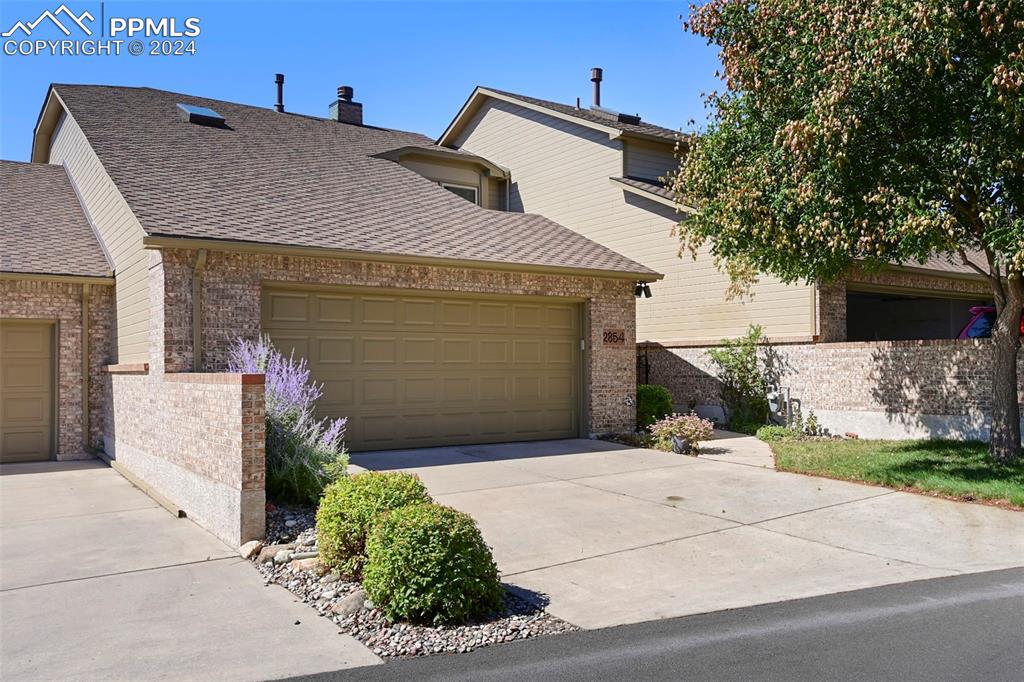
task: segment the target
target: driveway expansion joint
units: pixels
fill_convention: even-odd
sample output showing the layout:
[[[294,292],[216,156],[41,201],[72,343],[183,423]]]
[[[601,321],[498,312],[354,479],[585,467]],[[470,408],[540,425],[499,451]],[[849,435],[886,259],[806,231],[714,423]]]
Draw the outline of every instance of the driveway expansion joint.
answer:
[[[0,589],[0,593],[5,593],[63,584],[80,582],[105,578],[149,572],[180,567],[204,564],[232,559],[240,559],[236,554],[222,557],[208,557],[204,559],[128,570],[60,580]]]

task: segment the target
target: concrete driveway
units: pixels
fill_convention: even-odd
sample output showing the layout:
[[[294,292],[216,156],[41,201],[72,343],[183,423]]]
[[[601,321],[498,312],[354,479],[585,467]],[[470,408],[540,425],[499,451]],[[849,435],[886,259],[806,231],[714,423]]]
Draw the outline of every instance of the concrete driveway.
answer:
[[[722,432],[699,459],[591,440],[574,440],[354,454],[353,464],[376,470],[403,469],[420,475],[438,502],[464,510],[476,518],[493,550],[506,582],[549,596],[549,612],[584,628],[595,628],[826,594],[893,583],[1024,565],[1024,513],[942,500],[880,488],[772,471],[768,447],[755,439]]]
[[[319,672],[379,662],[368,650],[278,586],[265,587],[257,571],[224,544],[186,519],[176,519],[106,465],[96,462],[7,465],[0,467],[0,657],[5,680],[93,680],[210,679],[255,680]]]

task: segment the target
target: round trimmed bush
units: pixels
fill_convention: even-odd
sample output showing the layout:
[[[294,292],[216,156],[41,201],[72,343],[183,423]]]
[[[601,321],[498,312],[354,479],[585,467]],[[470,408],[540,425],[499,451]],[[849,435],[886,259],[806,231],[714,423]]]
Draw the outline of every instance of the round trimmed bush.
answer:
[[[316,513],[317,544],[322,563],[351,577],[359,577],[365,560],[365,546],[368,533],[383,514],[410,505],[421,505],[432,501],[425,487],[417,476],[401,472],[366,472],[338,479],[326,488]]]
[[[671,394],[665,386],[641,384],[636,388],[636,417],[638,430],[645,430],[655,422],[672,413],[673,407]]]
[[[375,525],[367,541],[363,585],[369,598],[391,619],[433,624],[458,623],[496,612],[502,607],[504,592],[492,554],[472,517],[455,509],[435,504],[401,508],[386,515]]]

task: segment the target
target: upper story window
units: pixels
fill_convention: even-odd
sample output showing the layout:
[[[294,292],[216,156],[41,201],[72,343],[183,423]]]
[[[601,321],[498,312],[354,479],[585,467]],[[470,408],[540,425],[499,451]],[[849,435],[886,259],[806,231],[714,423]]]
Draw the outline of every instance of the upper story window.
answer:
[[[479,205],[478,194],[478,188],[473,186],[463,185],[441,182],[442,187],[471,202]]]

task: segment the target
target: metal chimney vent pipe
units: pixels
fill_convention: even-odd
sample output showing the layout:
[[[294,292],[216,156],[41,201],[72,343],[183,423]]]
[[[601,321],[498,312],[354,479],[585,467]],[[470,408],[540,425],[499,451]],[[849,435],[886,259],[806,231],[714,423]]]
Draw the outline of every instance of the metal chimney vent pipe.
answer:
[[[354,96],[354,91],[352,87],[343,85],[338,87],[337,91],[338,99],[344,102],[351,102]]]
[[[277,100],[275,106],[276,112],[284,112],[283,94],[284,74],[279,73],[275,75],[275,79],[277,95]]]
[[[601,84],[603,77],[603,69],[596,67],[591,70],[591,80],[593,83],[593,106],[599,107],[601,104]]]

